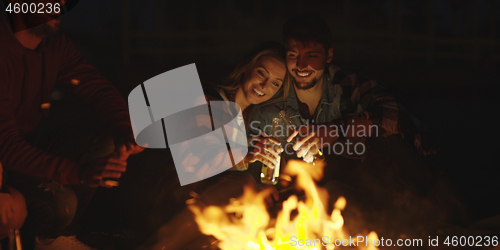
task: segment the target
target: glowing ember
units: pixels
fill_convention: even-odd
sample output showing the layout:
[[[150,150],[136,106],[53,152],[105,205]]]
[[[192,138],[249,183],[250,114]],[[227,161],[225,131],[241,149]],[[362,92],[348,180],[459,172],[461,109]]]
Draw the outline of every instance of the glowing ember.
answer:
[[[283,207],[275,220],[271,219],[266,209],[264,200],[272,191],[268,189],[256,193],[253,188],[245,187],[242,197],[232,200],[230,204],[224,207],[210,206],[203,208],[190,204],[189,209],[196,215],[195,219],[199,226],[202,233],[213,236],[219,240],[219,248],[223,250],[238,250],[243,249],[256,250],[317,249],[336,249],[335,239],[343,240],[351,238],[343,226],[344,222],[341,212],[346,207],[346,201],[343,196],[338,199],[331,214],[327,214],[325,205],[328,200],[328,194],[326,190],[319,187],[314,183],[322,177],[324,164],[319,162],[315,165],[305,163],[301,161],[290,161],[283,173],[296,178],[297,187],[305,191],[305,201],[299,201],[297,196],[293,195],[283,202]],[[378,239],[375,232],[371,232],[366,239]],[[374,245],[363,248],[368,250],[377,249]]]

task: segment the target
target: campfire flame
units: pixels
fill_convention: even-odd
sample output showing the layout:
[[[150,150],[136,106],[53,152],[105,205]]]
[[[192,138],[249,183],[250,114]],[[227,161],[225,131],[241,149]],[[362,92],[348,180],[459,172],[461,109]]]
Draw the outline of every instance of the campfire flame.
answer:
[[[331,239],[349,239],[348,231],[343,227],[344,220],[340,212],[346,207],[346,199],[342,196],[335,202],[333,212],[328,216],[326,209],[328,198],[328,191],[316,185],[315,181],[321,179],[323,172],[323,163],[314,165],[292,160],[287,165],[283,173],[295,178],[297,187],[305,191],[305,201],[299,200],[297,196],[293,195],[283,202],[283,207],[275,220],[271,219],[265,205],[265,199],[272,191],[267,189],[257,192],[251,187],[245,187],[243,195],[237,199],[233,199],[229,205],[222,207],[214,206],[202,207],[190,204],[189,208],[195,215],[195,219],[202,233],[213,236],[219,240],[219,248],[223,250],[238,250],[242,249],[255,250],[276,250],[299,249],[318,250],[324,248],[330,250],[336,248],[335,244],[326,244],[322,246],[319,242],[325,236]],[[292,244],[292,239],[309,239],[317,243],[313,246],[301,246],[297,244]],[[371,239],[379,238],[375,232],[371,232],[366,238]],[[374,246],[369,246],[362,249],[370,250],[379,249]]]

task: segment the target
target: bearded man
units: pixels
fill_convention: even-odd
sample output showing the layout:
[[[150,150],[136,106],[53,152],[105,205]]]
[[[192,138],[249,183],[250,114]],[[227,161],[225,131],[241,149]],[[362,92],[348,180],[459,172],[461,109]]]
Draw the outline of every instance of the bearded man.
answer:
[[[249,119],[248,131],[250,139],[263,133],[279,139],[284,147],[284,159],[301,158],[308,163],[325,156],[326,163],[325,172],[320,184],[332,186],[330,194],[334,196],[351,194],[355,200],[382,204],[393,203],[397,208],[409,204],[413,197],[424,195],[433,185],[430,173],[422,155],[435,152],[434,144],[418,120],[409,113],[387,90],[357,71],[341,68],[333,64],[334,57],[332,32],[324,20],[318,14],[305,14],[289,19],[283,27],[283,37],[287,50],[287,77],[292,77],[292,83],[285,101],[278,101],[261,105],[254,109]],[[282,127],[276,135],[271,134],[271,124],[275,118],[280,118]],[[256,163],[248,169],[260,169],[261,163]]]

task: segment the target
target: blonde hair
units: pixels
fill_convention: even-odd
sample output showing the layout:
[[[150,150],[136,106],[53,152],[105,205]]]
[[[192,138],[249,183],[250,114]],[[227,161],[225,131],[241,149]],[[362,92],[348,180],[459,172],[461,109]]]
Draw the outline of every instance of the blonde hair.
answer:
[[[220,88],[230,91],[234,91],[244,84],[245,76],[249,68],[256,64],[262,57],[267,56],[274,58],[286,66],[286,51],[285,47],[281,44],[273,41],[261,44],[256,47],[249,53],[245,56],[243,61],[239,64],[236,67],[227,77],[223,85],[219,85]],[[290,78],[287,71],[281,88],[272,98],[264,103],[272,101],[280,101],[285,99],[288,93],[289,88],[291,83]]]

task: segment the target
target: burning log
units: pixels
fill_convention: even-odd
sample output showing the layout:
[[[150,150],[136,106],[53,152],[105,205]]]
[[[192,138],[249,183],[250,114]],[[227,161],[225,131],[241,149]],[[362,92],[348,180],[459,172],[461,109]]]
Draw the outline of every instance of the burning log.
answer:
[[[347,230],[343,227],[344,221],[341,212],[346,207],[346,201],[343,196],[338,199],[331,214],[327,213],[326,205],[328,200],[328,194],[326,190],[317,186],[314,182],[322,178],[324,163],[313,165],[298,161],[290,161],[283,171],[284,174],[295,178],[297,187],[305,192],[305,200],[301,200],[294,194],[282,203],[282,209],[275,219],[271,218],[266,208],[264,200],[270,193],[269,189],[258,192],[253,188],[245,187],[244,195],[225,206],[205,206],[193,204],[188,207],[195,215],[195,220],[203,234],[214,236],[218,241],[218,247],[223,250],[246,249],[263,249],[267,250],[280,249],[335,249],[335,239],[349,239]],[[376,232],[371,232],[365,239],[377,239]],[[362,249],[377,249],[374,245]],[[359,238],[354,236],[355,241]]]

